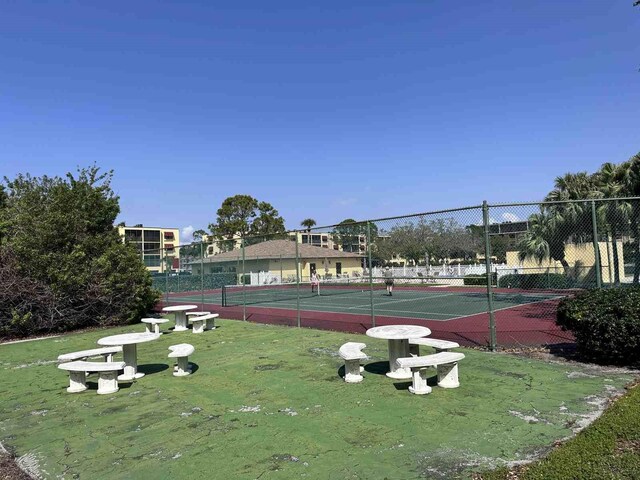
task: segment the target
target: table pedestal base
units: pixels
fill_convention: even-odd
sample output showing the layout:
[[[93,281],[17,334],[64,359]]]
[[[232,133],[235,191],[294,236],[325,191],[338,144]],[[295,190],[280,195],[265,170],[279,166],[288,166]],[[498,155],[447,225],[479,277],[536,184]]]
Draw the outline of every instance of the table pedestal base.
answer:
[[[396,362],[397,358],[403,358],[410,357],[409,348],[409,343],[408,339],[388,339],[389,357],[389,364],[390,370],[386,375],[387,377],[395,379],[403,380],[412,378],[411,370],[407,368],[401,368],[397,367]]]

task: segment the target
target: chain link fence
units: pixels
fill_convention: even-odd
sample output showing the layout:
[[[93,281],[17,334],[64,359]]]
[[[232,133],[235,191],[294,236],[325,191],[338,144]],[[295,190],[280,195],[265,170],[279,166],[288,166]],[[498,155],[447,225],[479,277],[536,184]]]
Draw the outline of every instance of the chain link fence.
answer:
[[[163,293],[163,305],[193,304],[220,313],[222,317],[293,326],[359,332],[381,324],[415,324],[429,327],[434,337],[456,341],[464,345],[490,348],[561,344],[573,341],[572,336],[555,325],[556,308],[561,299],[586,289],[638,283],[640,275],[640,198],[621,198],[539,203],[487,204],[456,209],[292,231],[269,236],[222,239],[209,238],[201,242],[143,254],[160,265],[152,276],[154,286]]]

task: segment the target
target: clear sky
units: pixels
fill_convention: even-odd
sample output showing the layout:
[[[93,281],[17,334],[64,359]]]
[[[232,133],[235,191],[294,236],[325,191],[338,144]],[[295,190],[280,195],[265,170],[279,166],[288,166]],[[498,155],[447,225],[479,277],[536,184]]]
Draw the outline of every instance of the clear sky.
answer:
[[[534,1],[495,0],[459,2],[448,0],[390,1],[306,1],[93,2],[0,2],[0,172],[10,177],[19,172],[58,175],[92,163],[115,171],[114,190],[121,196],[121,219],[130,224],[202,228],[215,221],[217,209],[225,197],[244,192],[274,205],[292,229],[309,216],[323,226],[350,217],[359,220],[492,202],[540,200],[552,187],[554,177],[570,171],[595,171],[604,161],[621,162],[640,151],[640,8],[632,8],[632,0]]]

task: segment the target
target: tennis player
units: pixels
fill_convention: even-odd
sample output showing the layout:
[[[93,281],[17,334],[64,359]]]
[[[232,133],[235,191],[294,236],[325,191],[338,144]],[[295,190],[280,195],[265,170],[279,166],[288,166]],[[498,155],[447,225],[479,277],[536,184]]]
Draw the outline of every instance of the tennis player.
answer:
[[[313,293],[317,291],[318,290],[319,280],[316,272],[314,270],[311,275],[311,292]]]
[[[383,274],[388,296],[392,296],[393,287],[394,283],[393,277],[393,273],[389,266],[387,266],[383,272]]]

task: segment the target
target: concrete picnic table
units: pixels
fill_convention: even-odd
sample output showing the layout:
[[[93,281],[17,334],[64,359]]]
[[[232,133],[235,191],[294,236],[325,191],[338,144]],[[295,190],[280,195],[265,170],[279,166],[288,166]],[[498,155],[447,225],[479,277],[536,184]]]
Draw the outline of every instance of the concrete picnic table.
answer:
[[[174,306],[165,307],[161,310],[165,312],[175,313],[175,326],[174,331],[183,331],[188,330],[187,326],[187,322],[186,311],[197,309],[199,307],[196,305],[178,305]]]
[[[161,334],[151,333],[143,332],[145,333],[128,333],[110,336],[99,339],[97,343],[102,346],[123,346],[123,359],[125,363],[124,373],[118,376],[118,380],[127,381],[143,377],[145,374],[137,371],[137,344],[156,340],[160,338]]]
[[[397,358],[401,358],[410,357],[409,346],[409,339],[424,337],[431,334],[430,329],[426,327],[413,325],[389,325],[370,328],[366,331],[366,335],[375,338],[388,339],[390,371],[385,374],[389,377],[396,379],[412,379],[412,374],[410,368],[399,368],[396,363]]]

